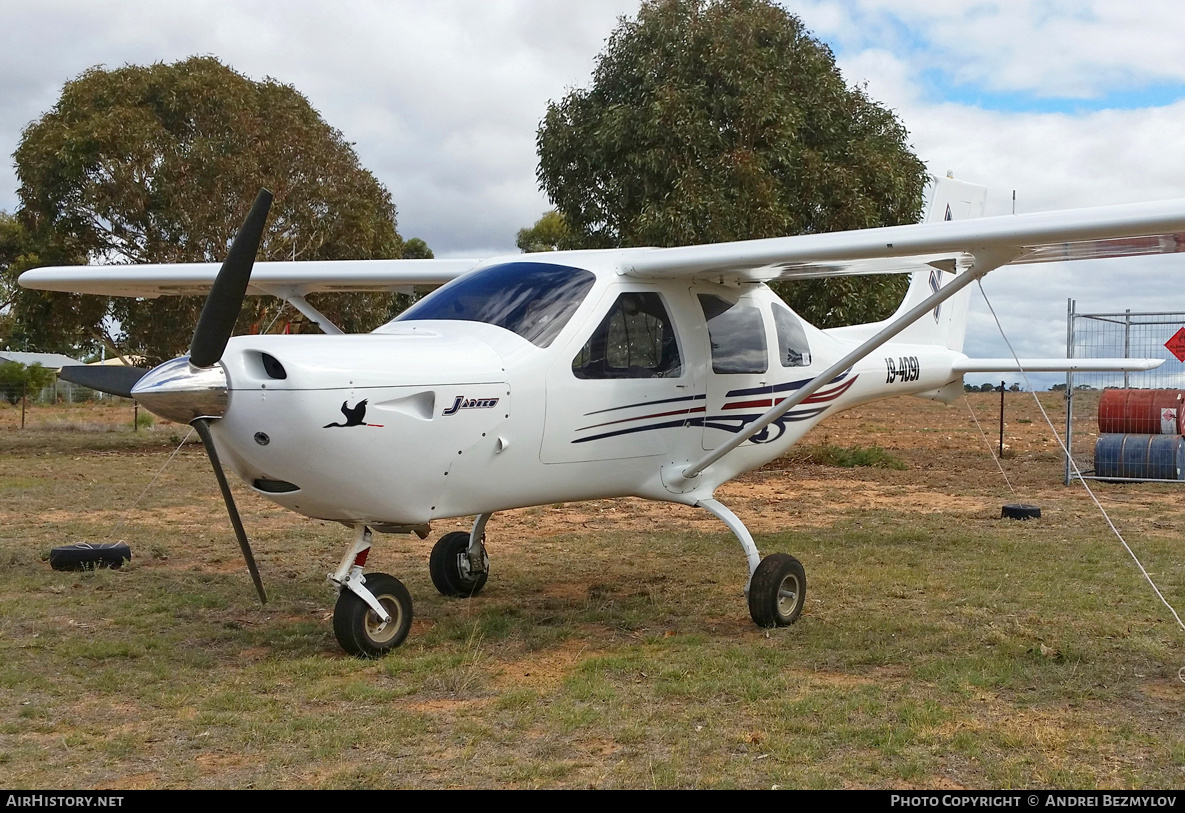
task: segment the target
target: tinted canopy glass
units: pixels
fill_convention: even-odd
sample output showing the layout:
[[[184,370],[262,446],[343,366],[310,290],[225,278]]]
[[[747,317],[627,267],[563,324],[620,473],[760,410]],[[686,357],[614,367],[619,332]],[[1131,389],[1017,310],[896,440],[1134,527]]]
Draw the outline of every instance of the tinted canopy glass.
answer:
[[[397,322],[424,320],[455,320],[481,322],[505,328],[541,347],[547,347],[561,331],[583,300],[595,281],[595,275],[586,270],[565,266],[528,262],[517,262],[493,266],[458,278],[429,295],[399,316]]]

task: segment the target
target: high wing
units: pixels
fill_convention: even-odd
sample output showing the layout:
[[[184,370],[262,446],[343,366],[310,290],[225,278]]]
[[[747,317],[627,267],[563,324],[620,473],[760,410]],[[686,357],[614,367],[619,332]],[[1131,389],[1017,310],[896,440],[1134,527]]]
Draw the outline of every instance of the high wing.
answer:
[[[926,264],[953,271],[958,260],[990,252],[996,264],[1016,264],[1185,252],[1185,198],[1176,200],[942,222],[679,247],[616,250],[624,274],[643,279],[671,278],[768,281],[862,274],[906,273]],[[247,293],[290,297],[322,292],[406,291],[415,286],[438,286],[468,271],[482,260],[367,260],[258,263]],[[140,297],[207,293],[220,265],[216,264],[177,264],[167,265],[47,267],[24,272],[20,285],[43,290]],[[558,260],[564,251],[549,255]]]
[[[861,274],[905,273],[927,263],[953,271],[952,261],[964,256],[988,253],[1014,264],[1185,252],[1185,198],[1166,201],[993,217],[681,247],[649,249],[626,255],[626,274],[643,279],[673,278],[769,281]]]
[[[409,291],[416,286],[435,286],[443,284],[473,268],[480,261],[468,259],[425,260],[359,260],[256,263],[246,293],[254,295],[271,294],[282,298],[328,292],[386,292]],[[45,290],[89,294],[151,298],[167,295],[207,295],[221,265],[217,263],[130,265],[43,267],[24,272],[19,279],[23,287]]]

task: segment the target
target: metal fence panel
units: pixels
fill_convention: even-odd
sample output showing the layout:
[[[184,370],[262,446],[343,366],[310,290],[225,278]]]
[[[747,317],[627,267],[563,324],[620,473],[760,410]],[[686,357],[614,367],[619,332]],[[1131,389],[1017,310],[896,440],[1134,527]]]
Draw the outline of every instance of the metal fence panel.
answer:
[[[1164,364],[1152,370],[1135,372],[1088,372],[1068,373],[1066,381],[1067,414],[1066,427],[1066,446],[1078,468],[1086,477],[1096,477],[1095,464],[1096,444],[1104,462],[1104,474],[1131,473],[1141,469],[1112,458],[1120,454],[1120,440],[1100,440],[1097,418],[1098,392],[1110,388],[1137,389],[1185,389],[1185,363],[1166,346],[1185,328],[1185,311],[1148,312],[1078,313],[1073,300],[1068,300],[1067,357],[1080,359],[1101,358],[1164,358]],[[1065,481],[1068,485],[1073,476],[1073,466],[1066,458]],[[1133,442],[1129,457],[1139,456],[1138,445]],[[1160,476],[1134,479],[1180,479]],[[1161,470],[1149,462],[1148,472]],[[1158,449],[1165,446],[1169,441],[1156,443]],[[1157,458],[1162,452],[1148,453]]]

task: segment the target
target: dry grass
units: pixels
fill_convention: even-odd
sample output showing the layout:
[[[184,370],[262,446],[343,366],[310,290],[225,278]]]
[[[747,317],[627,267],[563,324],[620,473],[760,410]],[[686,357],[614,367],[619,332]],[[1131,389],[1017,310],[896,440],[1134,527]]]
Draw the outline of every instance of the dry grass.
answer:
[[[242,492],[239,501],[273,602],[258,607],[201,449],[184,448],[133,512],[129,507],[171,453],[177,426],[132,433],[130,408],[33,411],[27,431],[14,429],[12,409],[0,411],[0,697],[0,786],[13,788],[438,787],[1177,787],[1185,777],[1185,735],[1180,714],[1185,638],[1079,491],[1060,486],[1061,460],[1030,400],[1009,395],[1006,469],[1018,493],[1006,489],[965,408],[903,400],[846,412],[811,436],[818,446],[881,447],[909,469],[843,468],[781,460],[723,489],[721,496],[753,528],[763,552],[786,549],[803,559],[809,580],[808,608],[796,626],[766,633],[751,626],[742,597],[745,565],[734,539],[703,511],[627,500],[538,507],[496,516],[488,528],[493,574],[485,593],[471,601],[445,600],[433,591],[426,571],[430,541],[383,536],[370,561],[373,569],[398,574],[413,594],[417,618],[407,645],[382,662],[360,662],[339,653],[328,622],[334,596],[324,582],[348,540],[341,526],[305,521]],[[1185,606],[1185,576],[1178,548],[1184,521],[1180,489],[1166,485],[1110,485],[1100,493],[1170,600]],[[72,574],[52,572],[42,557],[56,544],[110,539],[128,541],[135,558],[125,570]],[[1041,504],[1045,517],[1025,524],[998,519],[1002,502]],[[998,395],[973,400],[985,423],[992,422]]]

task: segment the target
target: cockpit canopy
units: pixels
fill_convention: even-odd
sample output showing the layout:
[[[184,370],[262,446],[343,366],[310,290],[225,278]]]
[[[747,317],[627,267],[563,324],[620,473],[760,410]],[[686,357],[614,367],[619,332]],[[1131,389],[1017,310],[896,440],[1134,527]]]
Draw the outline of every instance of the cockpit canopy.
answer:
[[[394,322],[430,320],[455,320],[487,323],[509,330],[540,347],[547,347],[562,330],[594,284],[595,275],[589,271],[572,267],[534,262],[512,262],[492,266],[458,278],[431,293],[396,318]]]

